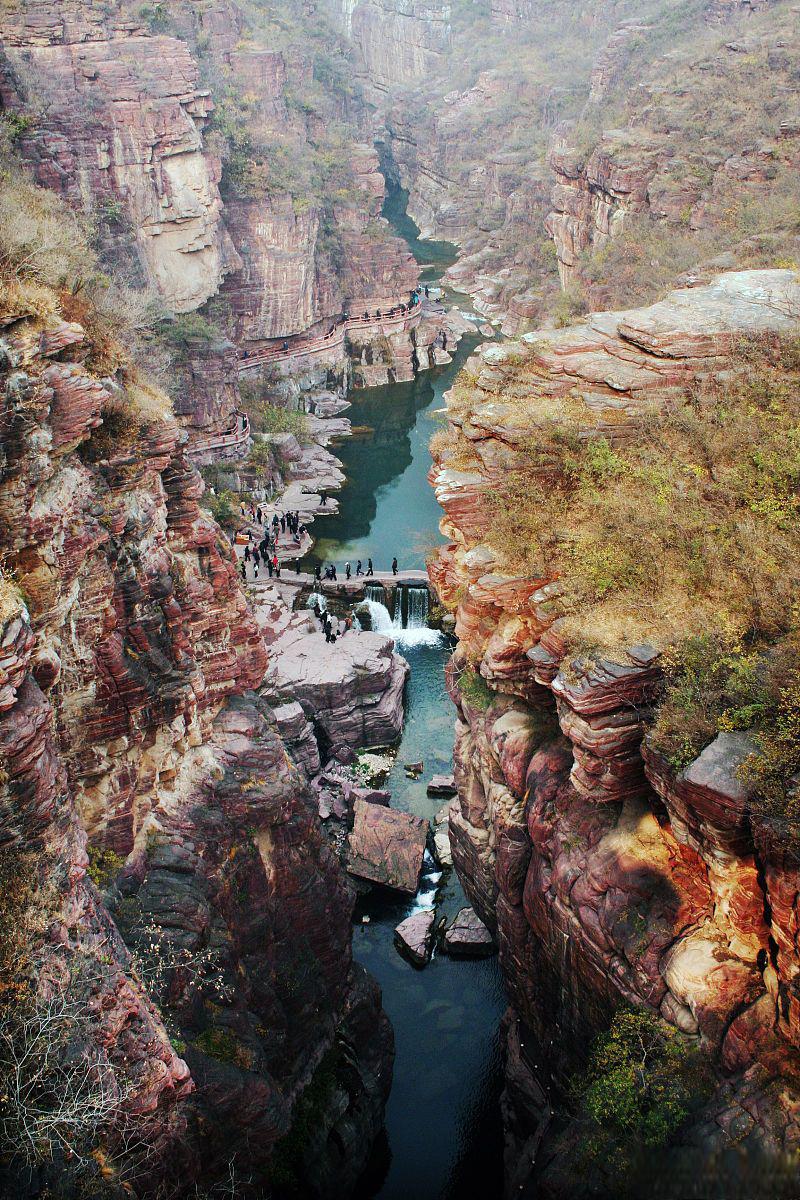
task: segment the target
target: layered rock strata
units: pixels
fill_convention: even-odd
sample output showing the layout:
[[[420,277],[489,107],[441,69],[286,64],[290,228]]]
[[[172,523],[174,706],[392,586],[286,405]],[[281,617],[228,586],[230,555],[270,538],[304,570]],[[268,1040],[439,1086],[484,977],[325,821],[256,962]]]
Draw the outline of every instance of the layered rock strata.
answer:
[[[162,1184],[174,1194],[226,1178],[247,1144],[248,1174],[261,1176],[322,1060],[327,1084],[313,1139],[290,1168],[307,1194],[339,1195],[353,1184],[379,1127],[390,1074],[391,1037],[375,985],[351,965],[351,895],[319,832],[316,798],[286,752],[270,705],[257,693],[269,664],[264,639],[241,589],[232,548],[201,505],[203,483],[183,453],[183,436],[165,398],[121,362],[114,379],[93,375],[90,342],[80,325],[5,310],[2,370],[3,461],[0,491],[4,565],[24,591],[26,602],[4,578],[0,672],[3,852],[27,854],[38,889],[33,909],[38,994],[53,990],[79,1006],[85,1040],[124,1084],[119,1120],[140,1142],[151,1149],[136,1188]],[[131,1156],[121,1151],[118,1168],[125,1179]],[[12,1165],[9,1188],[24,1188]],[[290,743],[303,742],[303,730],[291,730]],[[102,893],[86,877],[88,861]]]
[[[447,676],[456,709],[455,768],[458,796],[449,809],[449,833],[454,863],[475,910],[496,936],[514,1013],[508,1032],[509,1177],[517,1188],[526,1180],[520,1148],[537,1146],[569,1065],[622,1003],[648,1008],[697,1042],[719,1073],[716,1096],[689,1141],[707,1157],[738,1143],[742,1152],[786,1154],[797,1136],[798,1045],[792,996],[798,967],[791,941],[798,870],[754,816],[736,770],[752,745],[744,734],[721,734],[680,774],[642,740],[662,678],[657,647],[630,639],[624,651],[583,659],[567,649],[557,602],[562,584],[553,577],[513,577],[500,571],[481,498],[515,462],[561,395],[580,405],[585,433],[621,446],[633,436],[643,413],[676,397],[691,380],[727,366],[726,354],[744,332],[793,329],[797,284],[790,272],[743,272],[676,293],[648,309],[594,316],[581,326],[529,335],[512,347],[483,347],[465,366],[475,388],[468,408],[451,396],[448,418],[460,444],[434,464],[431,477],[444,512],[441,529],[451,540],[429,572],[442,600],[455,609],[458,645]],[[545,1195],[570,1195],[568,1174],[552,1170],[540,1181]]]

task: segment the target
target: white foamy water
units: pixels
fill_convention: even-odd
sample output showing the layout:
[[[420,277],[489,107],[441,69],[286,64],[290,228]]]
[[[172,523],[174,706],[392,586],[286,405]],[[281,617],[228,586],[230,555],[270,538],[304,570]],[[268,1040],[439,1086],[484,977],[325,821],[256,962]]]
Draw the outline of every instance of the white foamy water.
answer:
[[[372,629],[392,638],[398,647],[428,646],[438,646],[443,642],[443,636],[440,631],[429,628],[424,622],[421,608],[417,611],[409,610],[408,617],[409,625],[403,628],[400,605],[396,602],[396,614],[394,619],[382,602],[367,598],[363,603],[370,613]]]

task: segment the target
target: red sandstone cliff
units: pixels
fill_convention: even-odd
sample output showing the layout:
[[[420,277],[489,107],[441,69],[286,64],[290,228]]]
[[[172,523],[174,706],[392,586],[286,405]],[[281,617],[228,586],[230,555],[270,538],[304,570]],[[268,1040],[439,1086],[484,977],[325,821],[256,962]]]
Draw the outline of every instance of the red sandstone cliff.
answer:
[[[241,590],[231,547],[199,503],[204,485],[182,451],[183,438],[165,397],[137,377],[121,355],[112,378],[106,358],[99,378],[85,329],[54,314],[36,317],[9,302],[3,312],[0,519],[4,565],[21,591],[5,581],[0,660],[3,854],[24,854],[38,883],[33,905],[37,995],[64,994],[84,1012],[84,1034],[124,1086],[115,1132],[104,1131],[104,1149],[123,1181],[135,1155],[119,1152],[117,1140],[131,1130],[152,1151],[135,1183],[144,1192],[166,1177],[173,1192],[226,1175],[247,1144],[247,1174],[262,1178],[275,1143],[289,1128],[294,1106],[324,1056],[327,1082],[305,1163],[291,1162],[303,1186],[339,1195],[357,1176],[379,1124],[388,1083],[390,1036],[376,987],[350,963],[350,898],[338,865],[320,838],[314,803],[281,743],[269,703],[256,694],[268,662],[263,639]],[[87,838],[91,862],[110,863],[102,895],[86,877]],[[133,966],[118,929],[138,956]],[[12,1172],[8,1187],[28,1186]]]
[[[437,444],[431,478],[444,513],[441,529],[451,540],[430,571],[438,593],[455,612],[458,643],[448,677],[456,710],[455,765],[459,796],[450,809],[450,839],[456,868],[479,914],[496,931],[514,1015],[508,1030],[509,1195],[524,1184],[565,1073],[622,1002],[650,1009],[697,1042],[718,1070],[718,1089],[686,1145],[700,1147],[704,1164],[731,1148],[788,1155],[797,1136],[798,1046],[795,992],[798,964],[794,940],[798,867],[756,815],[736,769],[753,745],[746,733],[722,732],[680,773],[642,740],[660,688],[665,613],[635,604],[617,615],[615,652],[576,653],[569,645],[579,631],[579,617],[562,615],[570,580],[551,567],[535,578],[505,570],[493,542],[492,492],[524,454],[541,447],[538,470],[548,473],[547,429],[570,404],[581,436],[621,447],[635,439],[652,406],[671,405],[691,381],[728,367],[727,353],[746,330],[793,330],[798,288],[791,271],[741,273],[674,294],[650,309],[598,314],[567,330],[532,333],[513,345],[482,348],[468,363],[449,400],[450,436]],[[546,1170],[541,1185],[545,1195],[570,1195],[569,1172]],[[530,507],[537,508],[536,470],[527,477]],[[459,685],[473,671],[492,689]]]

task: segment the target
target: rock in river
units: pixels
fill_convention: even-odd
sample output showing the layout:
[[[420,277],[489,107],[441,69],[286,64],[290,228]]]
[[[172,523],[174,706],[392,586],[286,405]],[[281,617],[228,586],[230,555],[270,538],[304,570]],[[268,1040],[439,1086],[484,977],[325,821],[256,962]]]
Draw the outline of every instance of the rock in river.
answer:
[[[354,826],[349,836],[348,871],[357,876],[411,894],[416,893],[428,830],[428,821],[423,818],[356,799],[354,813]]]
[[[453,863],[449,832],[449,816],[450,802],[448,801],[436,814],[434,818],[434,852],[439,865],[443,867],[451,867]]]
[[[437,775],[433,775],[427,786],[426,792],[428,796],[435,797],[452,797],[456,795],[457,791],[453,775]]]
[[[431,908],[415,912],[399,924],[395,930],[395,941],[398,949],[416,965],[425,966],[431,955],[435,917],[435,909]]]
[[[449,955],[461,957],[484,957],[494,953],[495,945],[490,932],[471,907],[460,909],[445,935],[444,948]]]

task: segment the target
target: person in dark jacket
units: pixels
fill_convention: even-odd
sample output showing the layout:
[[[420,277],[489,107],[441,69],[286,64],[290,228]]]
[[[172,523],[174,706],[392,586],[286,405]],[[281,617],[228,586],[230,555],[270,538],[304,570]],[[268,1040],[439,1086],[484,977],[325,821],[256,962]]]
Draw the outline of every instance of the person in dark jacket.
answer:
[[[374,573],[373,568],[373,563],[371,557],[367,560],[367,566],[366,577],[372,577]]]
[[[392,572],[395,577],[398,573],[398,561],[396,557],[393,557],[392,562]]]

